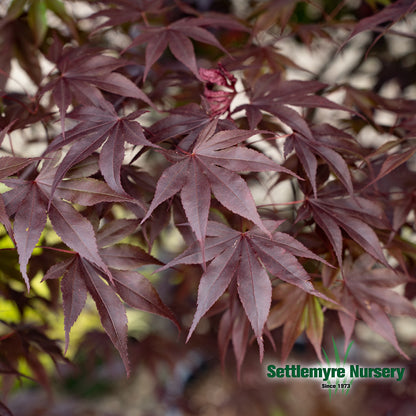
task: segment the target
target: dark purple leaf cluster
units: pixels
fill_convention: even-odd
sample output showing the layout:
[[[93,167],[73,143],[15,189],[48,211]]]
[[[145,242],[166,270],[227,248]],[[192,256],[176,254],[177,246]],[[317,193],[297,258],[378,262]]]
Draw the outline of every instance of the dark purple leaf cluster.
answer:
[[[372,33],[351,76],[387,46],[380,35],[407,36],[389,27],[415,10],[415,1],[398,1],[379,10],[349,8],[348,4],[319,11],[321,16],[302,21],[304,2],[267,1],[258,3],[244,20],[216,11],[204,12],[182,1],[97,1],[89,4],[96,11],[80,24],[60,0],[12,1],[0,21],[0,147],[0,221],[4,226],[2,240],[10,245],[0,251],[0,295],[17,307],[23,323],[26,309],[35,309],[35,299],[54,312],[63,306],[66,351],[71,329],[91,296],[107,334],[129,371],[127,306],[165,317],[188,332],[188,341],[203,317],[213,321],[223,361],[231,341],[239,372],[250,344],[257,339],[261,360],[265,351],[278,343],[283,361],[287,359],[296,340],[304,331],[320,359],[325,326],[337,314],[347,344],[359,319],[386,339],[404,358],[409,354],[399,345],[389,315],[416,315],[408,290],[403,296],[391,289],[414,280],[416,249],[409,237],[414,231],[411,216],[416,206],[416,186],[413,156],[416,150],[416,103],[407,91],[414,91],[416,67],[402,69],[409,76],[394,99],[381,91],[395,77],[379,70],[376,87],[359,88],[352,82],[328,82],[332,63],[364,30]],[[28,345],[35,343],[55,360],[65,360],[56,343],[48,339],[46,329],[17,326],[2,321],[8,331],[0,340],[0,365],[6,379],[20,377],[17,361],[25,358],[37,381],[48,387],[46,370]],[[295,47],[314,47],[315,39],[325,39],[331,52],[322,70],[312,71],[284,52],[284,41]],[[14,91],[11,61],[15,58],[32,81],[34,94]],[[181,254],[172,252],[165,236],[175,228],[183,241]],[[50,291],[49,299],[43,298],[31,282],[39,276]],[[48,25],[46,8],[64,22],[59,29]],[[369,131],[380,139],[377,145],[363,141]],[[160,266],[151,276],[140,268],[150,265]],[[188,329],[184,316],[194,313]],[[41,64],[47,61],[52,69],[46,73]],[[408,33],[408,40],[414,44],[414,34]],[[121,42],[111,40],[117,32]],[[353,13],[357,20],[344,19]]]

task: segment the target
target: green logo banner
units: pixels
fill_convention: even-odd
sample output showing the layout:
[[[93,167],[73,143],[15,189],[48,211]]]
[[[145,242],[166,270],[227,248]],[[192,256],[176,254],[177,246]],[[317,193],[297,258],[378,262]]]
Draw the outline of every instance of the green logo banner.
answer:
[[[354,381],[366,379],[390,380],[398,382],[402,381],[405,376],[405,367],[399,367],[382,366],[378,367],[366,367],[359,364],[346,363],[354,341],[350,342],[342,359],[334,338],[332,337],[334,360],[331,360],[323,347],[322,349],[326,364],[322,363],[315,366],[304,366],[300,364],[287,364],[284,366],[280,366],[272,364],[267,365],[267,370],[266,377],[283,380],[284,379],[310,379],[320,381],[322,389],[327,389],[330,397],[339,392],[346,395],[348,394]]]

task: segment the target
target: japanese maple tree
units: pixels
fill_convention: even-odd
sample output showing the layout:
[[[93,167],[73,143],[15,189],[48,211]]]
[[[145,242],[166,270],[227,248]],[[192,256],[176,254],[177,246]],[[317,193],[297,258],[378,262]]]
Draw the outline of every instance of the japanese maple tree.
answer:
[[[81,0],[13,0],[1,5],[0,54],[0,223],[0,283],[1,305],[16,308],[17,320],[1,316],[0,369],[5,394],[20,377],[31,377],[50,390],[49,376],[40,357],[47,354],[58,367],[70,345],[70,333],[91,298],[103,328],[120,355],[128,375],[136,367],[126,311],[132,308],[165,317],[166,343],[191,348],[193,339],[203,335],[201,320],[207,321],[209,334],[219,346],[218,359],[224,364],[231,343],[240,378],[247,354],[256,351],[261,362],[265,354],[277,354],[282,361],[287,360],[295,343],[304,332],[320,361],[322,342],[331,330],[343,335],[347,346],[359,320],[387,340],[403,359],[413,356],[410,348],[398,341],[390,316],[416,316],[413,304],[416,254],[414,240],[416,117],[415,35],[409,28],[415,20],[416,1],[248,1],[240,13],[235,4],[203,11],[200,2],[173,0]],[[297,48],[312,56],[321,44],[327,52],[320,64],[310,67],[290,51]],[[53,314],[63,313],[64,344],[50,335]],[[334,63],[352,50],[357,54],[337,80],[332,75]],[[397,39],[405,39],[409,46],[399,56],[388,53]],[[354,78],[368,70],[372,78],[364,88]],[[155,350],[150,348],[147,365],[152,366]],[[0,414],[12,414],[0,401]],[[376,61],[376,70],[368,68],[367,63]],[[180,243],[170,244],[172,232]],[[26,362],[29,372],[22,372],[21,363]],[[81,4],[89,13],[79,15]],[[403,284],[404,292],[393,290]]]

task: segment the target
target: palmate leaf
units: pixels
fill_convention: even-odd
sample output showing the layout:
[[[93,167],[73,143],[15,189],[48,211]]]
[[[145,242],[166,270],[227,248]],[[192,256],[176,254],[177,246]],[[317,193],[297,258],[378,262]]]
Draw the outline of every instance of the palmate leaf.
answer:
[[[43,188],[35,181],[31,182],[20,181],[19,185],[4,194],[4,198],[6,202],[6,210],[10,216],[16,212],[13,231],[17,246],[21,271],[29,291],[29,283],[26,271],[26,266],[31,254],[37,243],[46,223],[47,212],[54,229],[66,245],[88,259],[105,273],[109,274],[109,270],[99,255],[94,232],[91,223],[69,204],[57,198],[53,199],[48,209],[48,202],[49,194],[45,193]]]
[[[85,106],[76,109],[70,117],[80,122],[77,126],[55,138],[48,148],[47,154],[60,149],[65,145],[73,143],[71,147],[58,167],[52,185],[51,196],[69,169],[84,160],[102,145],[99,161],[100,169],[108,185],[113,189],[121,194],[126,194],[121,184],[120,172],[124,156],[124,142],[142,146],[157,147],[145,138],[142,128],[138,122],[133,120],[143,113],[135,112],[125,117],[120,118],[110,104],[106,103],[102,108],[97,107]]]
[[[106,102],[100,90],[103,90],[126,97],[136,98],[146,103],[151,106],[153,105],[147,96],[130,80],[123,75],[114,71],[119,68],[125,66],[128,62],[108,56],[102,54],[98,51],[84,47],[75,48],[69,47],[63,48],[56,39],[55,43],[52,47],[54,54],[50,58],[55,61],[57,70],[60,72],[41,89],[40,93],[43,94],[51,89],[53,98],[60,112],[62,131],[64,131],[66,114],[67,109],[74,99],[83,104],[99,106]]]
[[[308,139],[314,141],[313,135],[309,126],[305,119],[296,111],[287,105],[303,107],[324,108],[336,110],[351,111],[349,108],[338,104],[316,93],[327,87],[327,84],[317,81],[301,81],[293,80],[289,81],[282,79],[280,73],[276,74],[267,74],[258,79],[254,85],[250,88],[249,94],[250,104],[244,104],[238,107],[233,111],[237,112],[241,110],[263,110],[277,117],[282,122],[291,128],[293,131],[302,135]]]
[[[372,201],[357,197],[351,198],[309,198],[304,206],[325,233],[335,252],[339,265],[342,265],[342,229],[356,242],[366,251],[381,263],[389,267],[382,250],[379,239],[372,227],[388,228],[387,221],[380,207]]]
[[[173,156],[177,162],[165,170],[158,181],[155,194],[148,211],[142,222],[146,220],[159,205],[180,191],[182,203],[190,225],[201,245],[204,244],[209,209],[212,192],[219,202],[229,210],[252,221],[267,233],[257,212],[255,203],[246,182],[234,172],[254,169],[258,171],[269,170],[279,172],[292,173],[258,152],[242,147],[231,147],[242,142],[258,132],[247,130],[226,130],[215,133],[217,122],[214,118],[200,133],[191,153],[182,151],[183,157],[177,151]]]
[[[349,343],[356,321],[355,316],[359,314],[369,327],[386,339],[399,353],[408,358],[399,345],[392,325],[387,314],[399,316],[404,315],[416,317],[416,310],[409,300],[391,289],[407,281],[406,277],[390,269],[376,267],[376,262],[369,254],[364,253],[353,263],[349,261],[345,262],[343,269],[344,281],[345,285],[341,297],[341,303],[349,314],[342,310],[338,311],[339,316],[345,335],[345,346]]]
[[[66,347],[67,350],[69,342],[69,334],[72,327],[84,307],[88,292],[91,295],[96,305],[102,325],[112,342],[119,352],[128,374],[130,370],[127,347],[127,318],[125,309],[122,303],[111,286],[105,283],[100,276],[100,272],[91,264],[86,260],[84,260],[77,254],[70,260],[52,267],[45,276],[44,279],[57,278],[63,275],[61,283],[61,289],[63,297],[63,301]]]
[[[127,220],[116,220],[115,222],[101,228],[97,233],[97,240],[100,244],[99,253],[111,273],[111,278],[105,274],[88,259],[76,253],[73,258],[52,266],[45,275],[44,280],[61,278],[61,289],[63,300],[66,349],[68,348],[70,331],[84,307],[88,292],[95,302],[103,326],[112,342],[119,352],[128,374],[130,370],[127,351],[127,320],[124,306],[118,296],[125,302],[132,307],[168,318],[180,329],[179,325],[173,313],[162,301],[156,291],[148,280],[135,270],[142,265],[153,264],[161,264],[158,260],[143,251],[140,247],[125,244],[107,245],[121,240],[126,232],[126,225],[132,226],[131,221]]]
[[[339,147],[344,151],[345,143],[354,144],[353,140],[348,140],[349,136],[338,130],[332,127],[323,125],[324,126],[315,126],[311,128],[311,133],[314,139],[307,138],[301,134],[295,133],[288,137],[285,143],[285,155],[289,154],[294,149],[310,181],[315,197],[317,193],[316,177],[317,171],[317,155],[325,160],[340,181],[344,186],[351,196],[354,191],[350,172],[347,164],[344,158],[333,149]],[[322,136],[328,136],[333,140],[323,142]],[[341,139],[337,147],[338,139]]]
[[[231,25],[244,30],[244,26],[238,24],[230,19],[226,20],[219,20],[214,17],[210,18],[201,17],[197,18],[186,17],[176,21],[167,26],[155,27],[143,26],[140,33],[127,48],[147,43],[145,55],[146,62],[144,73],[144,79],[146,79],[151,67],[162,55],[165,49],[168,47],[177,60],[190,69],[197,78],[200,78],[195,56],[194,48],[190,39],[214,46],[226,53],[228,53],[211,32],[203,27],[218,24],[227,26]]]
[[[53,159],[45,164],[35,179],[31,181],[19,179],[2,179],[12,189],[1,196],[4,201],[4,209],[8,217],[14,216],[13,236],[16,242],[21,272],[29,291],[29,281],[26,270],[27,264],[32,252],[35,247],[46,224],[47,214],[55,231],[66,245],[96,266],[111,279],[111,274],[107,266],[100,256],[94,231],[91,223],[66,201],[87,205],[93,205],[103,202],[131,202],[132,198],[117,194],[103,182],[89,178],[69,180],[61,183],[52,198],[51,193],[51,185],[57,169]],[[19,162],[13,169],[21,166]],[[0,215],[2,214],[0,206]]]
[[[232,229],[220,223],[209,221],[207,231],[207,239],[205,249],[205,261],[211,261],[201,278],[198,291],[198,304],[194,319],[188,335],[188,340],[199,321],[221,296],[229,286],[233,279],[236,279],[238,295],[259,344],[261,357],[263,353],[263,342],[262,335],[269,311],[271,302],[272,285],[266,270],[275,277],[297,286],[304,291],[316,296],[325,297],[314,289],[311,283],[310,278],[295,256],[302,256],[320,261],[324,261],[289,235],[274,231],[281,222],[266,221],[267,234],[256,226],[249,231],[242,233]],[[194,244],[183,253],[160,269],[160,271],[178,264],[203,264],[203,257],[198,245]],[[266,235],[271,235],[272,239]]]

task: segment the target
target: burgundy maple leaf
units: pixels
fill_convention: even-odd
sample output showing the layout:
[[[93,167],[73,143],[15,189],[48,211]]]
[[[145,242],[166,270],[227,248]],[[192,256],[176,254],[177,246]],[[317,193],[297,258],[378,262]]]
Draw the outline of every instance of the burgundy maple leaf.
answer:
[[[141,310],[159,315],[169,319],[180,329],[177,320],[171,311],[162,301],[150,281],[136,270],[143,265],[162,263],[137,246],[123,243],[114,244],[131,233],[138,225],[138,221],[130,220],[116,220],[105,225],[97,231],[97,243],[100,255],[111,272],[111,279],[86,258],[76,254],[69,259],[52,266],[44,276],[44,280],[61,278],[61,289],[63,302],[66,349],[68,348],[70,331],[85,305],[88,292],[94,300],[103,326],[112,342],[119,352],[128,373],[130,372],[127,348],[127,318],[124,305],[118,296],[130,306]]]
[[[348,108],[331,101],[323,96],[315,94],[319,91],[327,87],[327,84],[317,81],[304,81],[292,80],[288,81],[283,79],[280,73],[263,75],[250,89],[250,104],[244,104],[237,107],[234,111],[236,112],[244,109],[252,113],[251,117],[258,122],[262,119],[261,109],[277,117],[294,131],[313,141],[313,135],[307,122],[298,112],[287,105],[314,108],[319,107],[337,110],[351,111]]]
[[[41,171],[32,180],[26,179],[3,179],[2,181],[12,189],[2,195],[5,203],[4,209],[9,217],[14,216],[13,236],[16,242],[21,272],[29,291],[29,280],[26,269],[31,254],[39,239],[41,234],[45,227],[48,215],[55,231],[66,245],[96,266],[107,275],[111,276],[109,271],[99,254],[94,231],[91,223],[74,208],[68,201],[86,206],[90,206],[103,202],[130,202],[134,200],[130,197],[118,194],[105,183],[94,179],[84,178],[83,180],[73,179],[63,182],[58,187],[53,197],[51,195],[52,182],[56,172],[53,159],[44,165]],[[28,164],[29,159],[15,158],[4,158],[9,168],[4,170],[17,170]]]
[[[357,151],[357,144],[351,136],[329,125],[312,126],[310,131],[313,137],[307,137],[298,133],[294,133],[287,138],[285,144],[285,156],[294,150],[302,165],[311,184],[315,197],[317,193],[316,179],[318,163],[317,156],[325,160],[349,193],[351,196],[354,191],[350,172],[344,157],[339,154],[336,149],[349,152]]]
[[[136,111],[124,117],[119,117],[110,103],[106,102],[101,107],[85,106],[78,107],[68,116],[80,122],[74,128],[56,137],[47,149],[47,153],[58,150],[68,144],[72,145],[57,169],[52,186],[51,194],[53,195],[56,187],[64,177],[70,168],[85,159],[101,146],[99,162],[100,169],[108,185],[113,189],[121,194],[125,193],[121,184],[120,173],[124,155],[124,142],[139,146],[158,147],[145,138],[141,125],[135,119],[141,115],[144,111]]]
[[[344,283],[340,301],[346,311],[337,311],[345,334],[345,345],[348,345],[356,323],[357,313],[371,329],[378,333],[394,346],[399,353],[408,358],[398,344],[393,327],[387,315],[408,315],[416,318],[416,310],[410,301],[391,289],[409,280],[403,275],[387,268],[376,267],[376,261],[365,252],[355,262],[345,261],[343,269]]]
[[[63,48],[56,39],[49,57],[56,63],[57,74],[53,75],[51,80],[41,89],[40,94],[43,94],[51,89],[55,103],[60,111],[62,131],[64,131],[66,111],[75,98],[80,104],[101,106],[105,100],[100,90],[106,91],[123,96],[135,98],[145,102],[150,105],[152,104],[148,97],[130,80],[120,73],[114,71],[126,65],[126,61],[105,55],[96,50],[89,49],[85,47],[74,48],[70,47]]]
[[[162,55],[165,49],[168,47],[177,60],[186,66],[198,78],[200,77],[194,50],[191,39],[214,46],[226,53],[228,53],[212,33],[203,27],[212,23],[202,18],[195,18],[187,17],[176,21],[166,26],[157,27],[153,26],[142,26],[140,35],[136,37],[127,49],[142,44],[147,43],[145,57],[146,61],[144,73],[145,80],[151,67]]]
[[[248,130],[226,130],[215,133],[218,121],[214,119],[201,132],[191,152],[186,152],[179,148],[177,152],[167,154],[174,159],[175,163],[164,171],[157,184],[155,194],[148,211],[142,222],[146,220],[159,205],[179,192],[181,197],[182,204],[191,227],[202,247],[204,243],[212,192],[219,202],[231,211],[250,220],[266,232],[258,213],[254,200],[246,183],[236,172],[251,170],[256,172],[269,170],[279,172],[292,173],[260,153],[242,146],[234,146],[259,132]]]
[[[188,336],[188,340],[199,321],[227,289],[233,280],[237,280],[237,288],[239,297],[258,341],[261,357],[263,354],[263,342],[262,335],[269,312],[272,295],[272,284],[266,270],[277,278],[299,287],[304,291],[316,296],[325,297],[314,289],[308,274],[298,261],[295,255],[325,262],[290,235],[275,230],[282,222],[270,221],[264,221],[267,233],[257,226],[246,232],[237,231],[217,222],[208,222],[207,237],[205,248],[205,261],[211,261],[200,281],[198,292],[198,306]],[[159,270],[163,270],[178,264],[203,264],[203,257],[199,246],[195,243],[183,253]]]
[[[388,267],[388,264],[381,247],[380,242],[373,228],[385,229],[389,227],[387,220],[381,206],[377,203],[365,198],[355,196],[346,198],[328,197],[308,198],[298,213],[298,221],[306,218],[310,215],[312,215],[317,225],[323,230],[334,250],[339,265],[342,265],[342,260],[343,238],[341,229],[345,231],[348,235],[366,251],[381,263]]]

